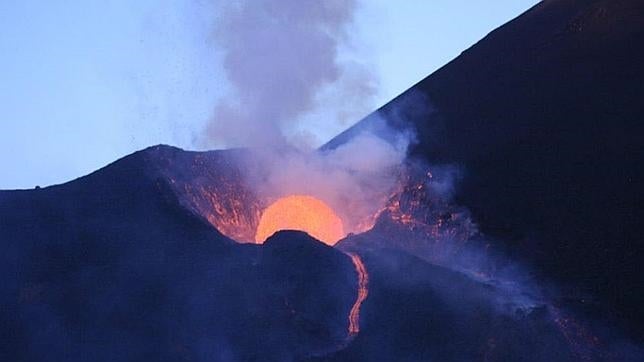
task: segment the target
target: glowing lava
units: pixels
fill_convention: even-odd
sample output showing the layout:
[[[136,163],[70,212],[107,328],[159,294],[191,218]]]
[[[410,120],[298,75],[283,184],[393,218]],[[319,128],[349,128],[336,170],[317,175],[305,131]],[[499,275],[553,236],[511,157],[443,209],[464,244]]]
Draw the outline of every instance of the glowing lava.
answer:
[[[357,273],[358,277],[358,292],[356,300],[350,311],[349,318],[349,324],[348,331],[350,336],[354,336],[359,333],[360,329],[359,323],[360,307],[368,295],[368,274],[364,265],[361,259],[357,254],[349,253]]]
[[[340,219],[329,206],[320,200],[310,196],[302,195],[294,195],[285,197],[279,199],[268,207],[263,213],[259,222],[255,238],[256,242],[261,243],[274,233],[280,230],[298,230],[306,232],[313,237],[329,245],[333,245],[340,239],[345,236],[343,229],[343,225]]]

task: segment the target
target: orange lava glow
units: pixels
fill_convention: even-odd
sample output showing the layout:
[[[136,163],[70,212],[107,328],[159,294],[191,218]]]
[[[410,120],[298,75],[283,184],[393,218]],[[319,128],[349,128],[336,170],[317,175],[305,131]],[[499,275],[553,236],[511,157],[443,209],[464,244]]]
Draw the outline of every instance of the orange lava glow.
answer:
[[[329,245],[333,245],[344,236],[343,225],[341,220],[328,205],[320,200],[310,196],[302,195],[294,195],[285,197],[279,199],[268,207],[263,213],[259,222],[255,238],[256,242],[262,243],[274,233],[280,230],[298,230],[306,232],[313,237]]]
[[[365,266],[361,259],[357,254],[349,253],[349,255],[355,267],[358,278],[358,290],[357,297],[350,311],[349,318],[349,324],[348,331],[350,336],[354,336],[360,332],[360,308],[362,304],[368,296],[368,285],[369,277]]]

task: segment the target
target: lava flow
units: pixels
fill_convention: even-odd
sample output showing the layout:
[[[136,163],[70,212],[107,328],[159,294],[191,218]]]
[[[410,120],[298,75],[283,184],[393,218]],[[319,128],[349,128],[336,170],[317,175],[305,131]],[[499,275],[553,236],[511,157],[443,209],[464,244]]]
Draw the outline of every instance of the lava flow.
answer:
[[[348,328],[349,336],[353,337],[359,333],[360,329],[360,309],[362,304],[368,295],[368,274],[365,266],[360,257],[356,254],[352,253],[347,253],[351,258],[356,270],[358,277],[358,292],[357,297],[350,311],[349,318],[349,324]]]

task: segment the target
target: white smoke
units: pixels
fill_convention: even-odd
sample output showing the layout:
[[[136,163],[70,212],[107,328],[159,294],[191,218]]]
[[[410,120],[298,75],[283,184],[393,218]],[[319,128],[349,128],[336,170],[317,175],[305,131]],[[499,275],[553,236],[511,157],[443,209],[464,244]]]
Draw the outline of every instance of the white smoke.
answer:
[[[223,67],[231,88],[230,94],[217,102],[203,141],[207,144],[229,147],[281,146],[288,143],[287,136],[289,129],[297,127],[299,122],[316,110],[322,91],[332,89],[336,99],[342,99],[343,105],[336,103],[337,109],[333,110],[338,119],[328,119],[329,123],[338,122],[342,115],[369,100],[374,93],[374,77],[359,63],[338,60],[339,49],[348,39],[347,32],[357,7],[356,0],[334,0],[330,1],[298,0],[271,1],[267,0],[241,0],[233,2],[220,2],[219,8],[221,12],[215,34],[217,42],[224,54]]]

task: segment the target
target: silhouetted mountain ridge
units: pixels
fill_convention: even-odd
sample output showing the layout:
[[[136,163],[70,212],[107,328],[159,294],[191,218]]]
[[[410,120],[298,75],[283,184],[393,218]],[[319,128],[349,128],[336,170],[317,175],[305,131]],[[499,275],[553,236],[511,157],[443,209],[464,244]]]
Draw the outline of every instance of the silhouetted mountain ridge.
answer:
[[[220,233],[202,217],[183,204],[168,174],[189,170],[190,177],[203,168],[192,168],[194,158],[225,157],[229,152],[192,153],[165,146],[155,146],[123,158],[89,175],[64,184],[40,189],[0,192],[1,253],[0,316],[0,359],[9,361],[220,360],[292,360],[337,349],[346,336],[347,315],[355,298],[355,273],[349,257],[301,233],[297,233],[297,244],[268,241],[267,246],[237,244]],[[219,170],[224,175],[231,170]]]
[[[643,259],[644,190],[640,186],[644,180],[644,127],[641,121],[644,113],[644,2],[636,0],[553,0],[540,3],[519,17],[497,29],[452,61],[323,147],[336,147],[370,124],[389,118],[393,127],[413,127],[419,136],[411,154],[434,164],[455,164],[463,168],[464,175],[456,190],[456,202],[469,209],[482,232],[506,245],[510,253],[527,261],[538,270],[584,293],[599,296],[609,316],[618,318],[637,335],[644,336],[643,292],[644,276],[637,267]],[[431,110],[419,114],[418,108]]]

